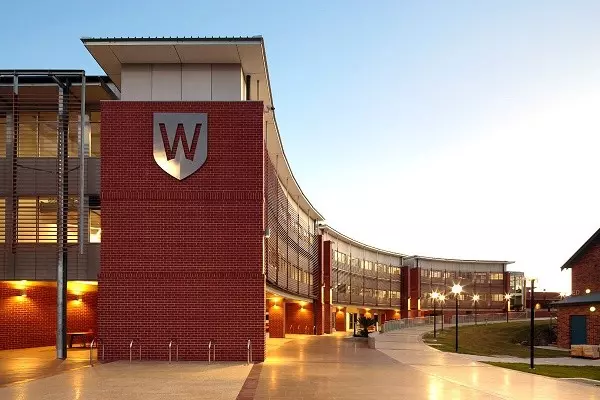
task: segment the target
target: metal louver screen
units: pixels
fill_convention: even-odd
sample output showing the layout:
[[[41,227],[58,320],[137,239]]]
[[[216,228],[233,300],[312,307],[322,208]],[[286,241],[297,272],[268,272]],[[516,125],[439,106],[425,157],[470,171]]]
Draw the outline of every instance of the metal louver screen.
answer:
[[[0,279],[56,279],[59,254],[66,254],[68,279],[87,279],[87,254],[79,248],[81,231],[87,232],[87,217],[86,200],[82,195],[85,176],[81,176],[80,137],[89,137],[88,128],[82,130],[81,114],[85,115],[83,84],[85,80],[82,71],[0,71],[0,216],[1,220],[0,237],[2,256],[0,260]],[[90,149],[87,145],[84,154]]]
[[[266,153],[265,189],[267,225],[271,234],[267,244],[267,281],[271,284],[292,293],[312,298],[317,298],[319,287],[320,267],[318,263],[318,241],[310,218],[304,218],[296,209],[298,203],[291,201],[283,184],[278,180],[276,169]]]

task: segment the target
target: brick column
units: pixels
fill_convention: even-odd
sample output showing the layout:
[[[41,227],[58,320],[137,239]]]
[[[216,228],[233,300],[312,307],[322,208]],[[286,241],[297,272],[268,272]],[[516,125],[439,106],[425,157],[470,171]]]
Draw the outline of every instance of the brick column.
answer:
[[[325,298],[324,287],[325,283],[323,267],[323,248],[322,244],[323,240],[322,234],[317,236],[318,244],[318,257],[319,269],[317,273],[318,290],[317,297],[313,302],[314,321],[313,324],[315,331],[310,333],[321,335],[324,333],[324,311],[325,309],[324,304]]]
[[[273,300],[268,300],[269,322],[269,338],[285,338],[285,302],[279,298],[277,301]]]
[[[409,318],[409,309],[410,287],[410,267],[404,265],[401,269],[401,299],[400,303],[401,317],[404,318]]]
[[[345,332],[346,328],[346,308],[336,309],[335,323],[335,327],[336,331],[341,332]]]
[[[331,241],[324,241],[322,244],[322,255],[321,259],[322,261],[323,281],[324,315],[324,327],[323,332],[328,334],[332,333],[332,321],[331,292],[331,252]]]

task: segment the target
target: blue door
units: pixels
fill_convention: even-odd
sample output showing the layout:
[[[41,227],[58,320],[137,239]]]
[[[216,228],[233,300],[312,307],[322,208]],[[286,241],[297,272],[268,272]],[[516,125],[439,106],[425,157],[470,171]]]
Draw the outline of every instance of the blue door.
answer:
[[[587,344],[587,317],[579,315],[571,315],[570,318],[570,330],[571,344],[574,345]]]

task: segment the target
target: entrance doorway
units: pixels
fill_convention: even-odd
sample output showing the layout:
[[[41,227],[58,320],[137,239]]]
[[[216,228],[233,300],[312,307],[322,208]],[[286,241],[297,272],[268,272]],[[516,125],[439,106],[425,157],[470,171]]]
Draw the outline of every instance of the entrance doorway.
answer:
[[[571,315],[570,318],[570,337],[572,345],[576,345],[587,344],[587,317],[580,315]]]

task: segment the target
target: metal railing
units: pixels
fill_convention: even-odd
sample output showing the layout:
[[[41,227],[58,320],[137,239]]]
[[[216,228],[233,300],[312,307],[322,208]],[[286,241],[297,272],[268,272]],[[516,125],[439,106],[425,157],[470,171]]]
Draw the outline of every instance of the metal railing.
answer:
[[[248,359],[247,365],[251,364],[252,362],[252,346],[250,338],[247,343]]]
[[[90,346],[90,364],[93,368],[93,353],[94,343],[96,346],[97,352],[99,349],[98,347],[100,342],[102,343],[102,361],[104,361],[105,353],[105,347],[104,342],[105,341],[100,338],[94,338],[91,343]],[[99,358],[97,354],[97,359]]]
[[[130,364],[132,361],[132,353],[133,345],[136,340],[137,339],[132,339],[134,340],[131,340],[129,345],[130,353]],[[138,338],[137,341],[139,344],[139,361],[141,361],[142,357],[141,346],[141,342]]]
[[[178,350],[178,340],[176,339],[174,340],[170,340],[168,345],[169,351],[169,363],[173,362],[172,361],[172,346],[175,342],[176,350],[176,359],[177,363],[179,361]]]
[[[381,332],[385,333],[403,329],[434,324],[434,317],[431,316],[424,317],[408,318],[396,320],[387,320],[381,327]],[[458,324],[484,324],[488,322],[493,322],[506,321],[506,313],[481,314],[476,314],[458,315]],[[509,312],[509,320],[519,320],[528,318],[528,312]],[[448,324],[450,329],[456,322],[456,314],[445,314],[444,323]],[[442,315],[437,315],[435,319],[436,321],[436,327],[442,326]]]
[[[213,342],[214,341],[210,340],[208,346],[208,362],[210,365],[211,361],[211,348],[212,350],[212,361],[215,361],[216,359],[216,343],[213,347]]]

